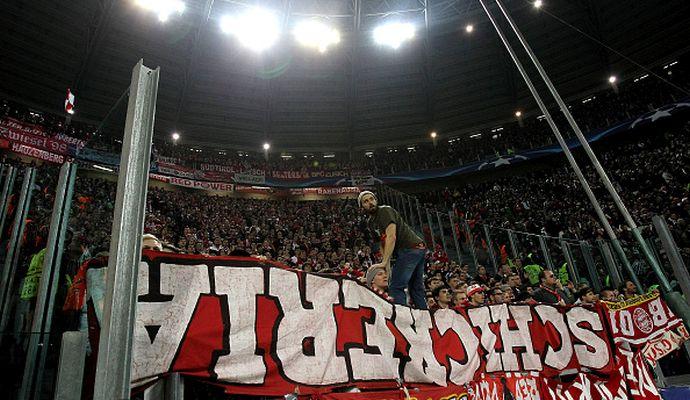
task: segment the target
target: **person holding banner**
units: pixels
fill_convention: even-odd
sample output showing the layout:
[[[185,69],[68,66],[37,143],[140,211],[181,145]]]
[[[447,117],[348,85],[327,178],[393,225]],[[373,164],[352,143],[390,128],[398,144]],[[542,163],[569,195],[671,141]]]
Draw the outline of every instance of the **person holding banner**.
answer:
[[[423,240],[406,224],[398,212],[390,206],[379,206],[378,201],[374,193],[370,191],[362,191],[358,197],[358,204],[369,216],[366,224],[382,239],[382,263],[372,265],[370,268],[384,268],[390,271],[389,292],[395,303],[404,305],[408,304],[404,289],[407,288],[413,303],[418,309],[427,309],[424,284],[424,274],[425,258],[427,250]],[[396,260],[395,264],[391,269],[391,258],[395,252]]]

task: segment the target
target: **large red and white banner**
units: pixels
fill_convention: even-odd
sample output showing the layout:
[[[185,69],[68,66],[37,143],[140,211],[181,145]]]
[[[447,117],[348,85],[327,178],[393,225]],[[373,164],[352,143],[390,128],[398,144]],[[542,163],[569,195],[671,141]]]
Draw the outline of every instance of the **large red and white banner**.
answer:
[[[609,334],[609,311],[602,307],[561,307],[549,305],[497,305],[457,310],[439,310],[435,314],[389,303],[358,282],[344,277],[320,276],[249,258],[186,256],[146,251],[138,273],[138,296],[131,381],[136,385],[171,372],[177,372],[223,384],[228,392],[271,396],[292,393],[297,386],[301,394],[321,395],[346,387],[395,389],[400,381],[414,389],[467,387],[471,399],[477,392],[500,393],[495,379],[516,398],[567,399],[566,391],[574,393],[582,387],[613,393],[618,397],[570,397],[574,398],[639,399],[630,395],[628,374],[622,368],[633,361],[622,359]],[[636,370],[637,382],[642,375],[644,385],[650,385],[644,373]],[[574,376],[570,383],[561,380],[563,373]]]
[[[26,146],[31,148],[35,148],[57,154],[75,156],[77,149],[83,148],[83,142],[72,138],[67,139],[68,137],[64,135],[60,135],[52,136],[47,133],[42,126],[27,123],[8,117],[0,119],[0,137],[9,141],[13,144]]]
[[[614,340],[618,344],[623,344],[635,350],[640,350],[646,359],[653,365],[659,359],[679,348],[681,344],[690,338],[682,320],[674,315],[660,296],[659,292],[652,292],[629,299],[623,302],[612,303],[608,302],[601,303],[609,312],[611,330]]]

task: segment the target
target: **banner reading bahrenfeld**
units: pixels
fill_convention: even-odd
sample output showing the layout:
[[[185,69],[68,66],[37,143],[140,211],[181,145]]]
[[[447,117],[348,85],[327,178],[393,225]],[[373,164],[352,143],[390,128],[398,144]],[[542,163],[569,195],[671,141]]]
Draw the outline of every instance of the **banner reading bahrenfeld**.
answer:
[[[496,305],[460,310],[439,310],[432,316],[429,312],[389,303],[359,283],[348,278],[319,276],[248,258],[210,257],[175,255],[146,251],[140,265],[132,376],[134,386],[171,372],[202,378],[224,385],[228,393],[278,396],[293,392],[297,386],[302,395],[322,396],[335,390],[352,387],[386,389],[379,397],[373,393],[361,398],[397,398],[397,379],[402,380],[413,398],[415,389],[421,395],[432,389],[442,392],[438,397],[503,398],[499,393],[511,392],[515,398],[560,399],[559,393],[589,393],[583,399],[659,399],[658,394],[639,353],[624,354],[612,344],[607,308],[600,307],[560,307],[548,305]],[[655,308],[656,312],[671,313],[667,308]],[[640,397],[639,385],[646,390]]]

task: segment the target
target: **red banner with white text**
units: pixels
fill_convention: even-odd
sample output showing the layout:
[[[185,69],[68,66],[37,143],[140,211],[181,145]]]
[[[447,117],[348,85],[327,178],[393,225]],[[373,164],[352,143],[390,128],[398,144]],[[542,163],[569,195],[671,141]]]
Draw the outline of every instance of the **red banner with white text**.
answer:
[[[580,393],[584,390],[626,394],[619,399],[650,399],[655,397],[634,397],[630,388],[636,385],[651,393],[649,374],[639,352],[624,358],[610,336],[609,310],[599,305],[592,307],[564,307],[549,305],[505,304],[455,310],[440,310],[434,313],[389,303],[360,283],[349,278],[311,274],[252,258],[208,257],[147,252],[140,266],[132,375],[133,386],[174,371],[224,385],[228,393],[277,396],[298,391],[301,395],[322,396],[328,393],[349,390],[383,390],[383,397],[399,395],[400,381],[413,397],[415,390],[439,389],[465,387],[470,398],[492,398],[508,390],[514,398],[559,399],[558,392]]]

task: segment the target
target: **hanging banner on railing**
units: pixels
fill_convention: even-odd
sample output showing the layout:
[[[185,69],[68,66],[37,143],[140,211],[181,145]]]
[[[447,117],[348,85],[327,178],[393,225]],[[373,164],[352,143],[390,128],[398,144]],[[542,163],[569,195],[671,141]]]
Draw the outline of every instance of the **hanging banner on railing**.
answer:
[[[611,330],[615,342],[620,344],[625,343],[634,349],[640,350],[650,364],[655,364],[657,360],[677,349],[690,337],[681,319],[675,316],[661,298],[659,291],[637,296],[622,302],[613,303],[609,302],[602,302],[603,306],[609,311]]]
[[[14,144],[23,145],[62,155],[67,155],[74,156],[76,153],[77,145],[74,140],[67,141],[63,140],[64,135],[50,137],[40,125],[29,124],[9,117],[0,119],[0,136]],[[84,141],[77,141],[76,143],[82,142],[82,146]]]
[[[41,160],[53,163],[63,164],[67,160],[72,159],[61,154],[57,154],[44,150],[24,145],[17,142],[12,142],[10,148],[11,151],[17,154],[35,158]]]
[[[220,182],[215,182],[199,181],[191,179],[182,178],[176,177],[168,177],[167,182],[173,185],[197,189],[201,189],[214,191],[233,192],[234,185],[230,183]]]
[[[550,305],[505,304],[458,310],[439,310],[433,316],[427,311],[391,304],[358,282],[344,277],[319,276],[250,258],[206,257],[147,252],[140,264],[132,373],[133,385],[173,371],[225,384],[227,392],[271,396],[291,393],[297,386],[302,394],[326,393],[335,388],[350,387],[395,388],[397,378],[414,387],[445,387],[449,385],[483,388],[481,381],[488,376],[511,377],[506,373],[527,373],[531,376],[515,375],[507,390],[542,394],[542,398],[555,399],[560,397],[544,397],[543,379],[559,379],[563,373],[584,374],[591,380],[626,378],[620,374],[621,360],[608,335],[609,311],[603,307],[562,307]]]

